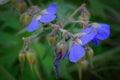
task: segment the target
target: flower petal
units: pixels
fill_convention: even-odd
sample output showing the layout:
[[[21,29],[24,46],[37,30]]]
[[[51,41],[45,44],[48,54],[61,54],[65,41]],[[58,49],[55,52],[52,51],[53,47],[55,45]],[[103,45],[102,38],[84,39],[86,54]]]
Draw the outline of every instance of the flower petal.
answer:
[[[95,39],[94,37],[93,42],[97,47],[99,44],[98,39],[96,38]]]
[[[96,38],[100,40],[104,40],[108,38],[110,34],[110,30],[103,28],[96,28],[97,32],[97,34]]]
[[[69,58],[71,62],[76,62],[82,58],[85,54],[85,50],[84,49],[81,45],[74,43],[71,48],[70,51]]]
[[[100,23],[102,28],[109,30],[110,30],[110,25],[102,23]]]
[[[93,29],[93,27],[89,27],[84,29],[80,32],[83,33],[90,33]]]
[[[34,32],[32,31],[37,30],[40,25],[40,22],[35,18],[33,19],[32,20],[27,29],[29,33],[30,32]]]
[[[42,16],[41,14],[40,22],[44,22],[44,23],[53,21],[56,17],[54,14],[43,14]]]
[[[97,33],[95,31],[91,31],[90,33],[85,35],[81,37],[80,38],[81,42],[82,40],[82,45],[85,45],[95,38],[95,37]]]
[[[57,10],[57,5],[55,4],[50,4],[48,8],[46,9],[49,14],[56,14]]]

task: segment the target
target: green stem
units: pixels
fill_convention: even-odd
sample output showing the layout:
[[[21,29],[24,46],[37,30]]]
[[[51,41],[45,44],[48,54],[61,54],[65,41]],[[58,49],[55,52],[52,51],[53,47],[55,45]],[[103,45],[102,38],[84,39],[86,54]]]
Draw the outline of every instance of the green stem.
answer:
[[[87,54],[88,63],[89,63],[91,68],[93,69],[94,67],[92,59],[92,57]]]
[[[77,63],[78,74],[79,78],[79,80],[82,80],[82,65],[80,61]]]
[[[37,76],[39,80],[43,80],[40,74],[36,65],[37,64],[33,65],[33,67],[34,71]]]
[[[24,65],[22,64],[20,64],[20,67],[21,75],[19,80],[21,80],[23,76],[24,69]]]

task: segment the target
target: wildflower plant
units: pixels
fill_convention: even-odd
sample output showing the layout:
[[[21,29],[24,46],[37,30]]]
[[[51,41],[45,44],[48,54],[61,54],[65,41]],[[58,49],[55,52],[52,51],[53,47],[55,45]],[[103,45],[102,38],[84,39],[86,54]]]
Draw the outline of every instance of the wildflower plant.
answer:
[[[30,17],[28,18],[24,18],[27,20],[23,20],[27,28],[27,31],[30,33],[35,31],[39,31],[36,35],[36,33],[31,36],[23,38],[24,42],[23,48],[20,53],[19,60],[23,65],[25,60],[24,57],[27,57],[27,59],[30,64],[31,67],[31,69],[36,62],[36,60],[35,53],[32,48],[32,44],[31,39],[35,39],[40,34],[39,27],[45,28],[45,26],[49,26],[47,27],[51,28],[51,32],[47,35],[45,35],[49,37],[47,38],[54,54],[55,51],[54,60],[53,62],[56,70],[56,76],[58,79],[59,75],[59,68],[61,63],[60,62],[60,61],[66,59],[64,58],[69,58],[69,61],[75,63],[82,64],[82,61],[87,60],[91,65],[93,68],[92,59],[93,51],[91,47],[90,48],[89,43],[96,43],[94,44],[98,46],[99,44],[98,45],[99,40],[103,40],[107,39],[110,35],[110,25],[103,23],[96,22],[90,21],[90,13],[86,8],[85,4],[83,4],[77,9],[69,16],[67,21],[64,24],[59,21],[56,16],[57,16],[58,7],[57,4],[51,3],[47,8],[42,10],[37,6],[33,6],[23,15]],[[69,24],[74,24],[72,23],[76,23],[80,24],[81,30],[77,33],[74,34],[64,28],[65,27]],[[74,17],[78,12],[79,11],[81,11],[81,13],[77,21],[76,19],[75,21]],[[58,33],[62,34],[62,36],[58,35]],[[53,20],[58,20],[56,22]],[[53,21],[54,21],[54,23],[53,25]],[[43,28],[42,30],[44,30]],[[59,39],[58,41],[58,37]],[[27,22],[28,21],[30,22]]]

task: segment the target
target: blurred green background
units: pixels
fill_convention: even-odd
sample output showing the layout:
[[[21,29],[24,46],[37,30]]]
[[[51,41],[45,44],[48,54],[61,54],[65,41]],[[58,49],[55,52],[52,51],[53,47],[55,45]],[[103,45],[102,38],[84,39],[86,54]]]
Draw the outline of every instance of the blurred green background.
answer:
[[[91,21],[106,23],[111,25],[111,34],[108,40],[100,41],[99,47],[92,44],[90,44],[94,51],[93,62],[93,63],[95,67],[96,68],[92,69],[88,66],[87,69],[83,71],[82,76],[82,80],[120,80],[120,52],[120,0],[69,0],[31,0],[34,5],[36,5],[44,7],[48,6],[49,4],[53,2],[57,4],[58,5],[57,20],[59,20],[63,22],[69,17],[71,13],[83,3],[86,3],[87,7],[91,13]],[[26,32],[26,27],[20,26],[20,22],[19,19],[20,15],[17,10],[13,11],[12,8],[11,2],[7,3],[2,5],[0,5],[0,80],[38,80],[38,78],[35,72],[31,71],[29,64],[26,62],[23,73],[21,73],[21,69],[20,64],[18,60],[18,56],[20,51],[22,49],[23,43],[22,38],[33,34]],[[53,63],[52,51],[51,48],[48,43],[45,36],[49,32],[44,31],[39,35],[39,39],[35,40],[32,41],[32,45],[37,57],[37,64],[38,70],[37,70],[41,76],[42,80],[56,80],[55,73],[55,69]],[[67,59],[61,61],[61,65],[59,70],[60,78],[59,80],[79,80],[78,75],[78,70],[75,64],[72,63]],[[65,27],[65,28],[69,30],[74,33],[74,32],[78,32],[80,30],[78,24],[70,24]],[[25,0],[28,8],[30,7],[28,0]],[[79,14],[79,12],[75,17],[77,18]]]

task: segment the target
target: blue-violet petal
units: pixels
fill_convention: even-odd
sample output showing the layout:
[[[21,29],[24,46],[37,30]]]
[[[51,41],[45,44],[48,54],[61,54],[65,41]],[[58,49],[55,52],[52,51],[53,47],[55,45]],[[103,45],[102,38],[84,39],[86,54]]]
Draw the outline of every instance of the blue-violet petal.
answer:
[[[33,18],[31,22],[28,26],[27,28],[28,32],[32,32],[36,30],[37,30],[40,25],[40,22],[35,18]]]
[[[85,50],[84,49],[81,45],[74,43],[71,48],[70,51],[69,58],[71,62],[76,62],[82,58],[85,54]]]

